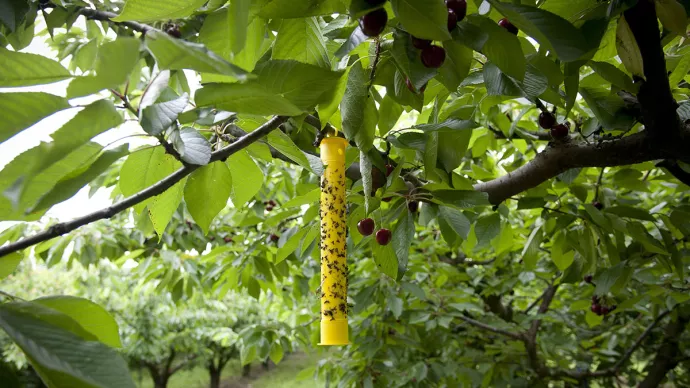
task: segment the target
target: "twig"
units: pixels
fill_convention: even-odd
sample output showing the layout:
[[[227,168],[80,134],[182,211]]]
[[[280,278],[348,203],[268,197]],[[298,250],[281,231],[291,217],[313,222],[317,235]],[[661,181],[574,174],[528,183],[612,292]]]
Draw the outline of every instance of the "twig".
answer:
[[[139,114],[138,110],[133,107],[130,103],[126,95],[122,94],[117,91],[113,89],[110,89],[111,93],[112,93],[120,99],[123,103],[124,108],[126,108],[132,112],[138,118]]]
[[[68,233],[80,227],[99,220],[109,218],[147,199],[163,193],[201,166],[195,165],[186,165],[155,184],[123,200],[105,208],[70,221],[56,224],[44,231],[11,244],[0,247],[0,257]],[[277,128],[288,119],[284,116],[276,116],[252,132],[240,138],[235,142],[218,151],[213,152],[209,163],[226,160],[230,156],[255,142]]]
[[[462,314],[457,317],[459,318],[467,323],[479,328],[509,337],[517,340],[521,340],[524,338],[521,334],[494,327],[475,320],[471,318],[463,316]]]
[[[598,177],[597,183],[596,184],[594,200],[597,201],[599,197],[599,192],[600,188],[604,173],[606,168],[602,168]]]
[[[88,19],[94,20],[105,21],[118,25],[122,25],[144,34],[151,30],[156,30],[152,26],[140,23],[130,21],[122,22],[115,22],[111,20],[117,16],[115,13],[105,11],[101,11],[94,9],[84,8],[78,11]]]
[[[375,74],[380,57],[380,53],[381,41],[379,37],[375,38],[375,55],[374,60],[372,64],[372,69],[370,75],[369,84],[369,88],[373,87],[373,83],[375,78]]]

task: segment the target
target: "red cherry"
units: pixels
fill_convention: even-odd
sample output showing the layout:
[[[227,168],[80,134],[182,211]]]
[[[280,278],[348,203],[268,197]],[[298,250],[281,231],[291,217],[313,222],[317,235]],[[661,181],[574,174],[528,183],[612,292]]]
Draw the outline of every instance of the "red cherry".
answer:
[[[421,60],[424,66],[428,68],[438,68],[442,66],[445,60],[446,55],[445,50],[441,47],[432,45],[426,48],[421,51]]]
[[[269,206],[271,205],[268,206],[264,209],[268,212],[272,211],[273,210],[273,206]]]
[[[392,199],[392,197],[384,197],[386,198],[382,198],[382,201],[387,203],[391,201]]]
[[[365,236],[369,236],[370,235],[374,232],[375,226],[375,222],[373,219],[369,218],[365,218],[358,222],[357,226],[359,233]]]
[[[269,202],[268,200],[268,204],[271,206],[275,206],[274,207],[277,205],[275,201],[274,200],[270,200]]]
[[[386,168],[386,176],[390,176],[390,174],[394,171],[395,167],[394,166],[390,164],[386,164],[385,166]]]
[[[373,37],[378,36],[385,29],[388,18],[385,9],[380,8],[368,13],[360,18],[359,24],[363,32],[366,36]]]
[[[610,308],[607,306],[602,306],[601,309],[601,315],[606,315],[610,312]]]
[[[458,22],[459,21],[463,20],[466,15],[467,8],[467,4],[466,0],[446,0],[445,3],[447,8],[452,10],[456,13]]]
[[[412,44],[414,48],[420,49],[420,50],[430,46],[432,42],[431,40],[423,39],[412,36],[411,39]]]
[[[593,279],[593,275],[589,274],[584,276],[584,281],[587,283],[591,283]]]
[[[548,112],[542,112],[539,116],[538,121],[541,128],[546,129],[551,129],[556,123],[556,119],[554,115]]]
[[[417,212],[417,211],[419,207],[419,202],[417,201],[409,201],[407,205],[408,206],[408,210],[413,213]]]
[[[448,9],[447,27],[449,32],[452,32],[457,26],[458,21],[458,17],[456,13],[452,9]]]
[[[227,237],[223,237],[225,238],[223,239],[225,243],[229,243],[233,242],[233,239],[229,236],[225,236]]]
[[[554,139],[559,140],[561,140],[567,137],[569,132],[569,128],[564,124],[558,124],[551,128],[551,135]]]
[[[271,234],[270,239],[272,240],[270,241],[277,242],[279,240],[279,236],[275,234]]]
[[[601,306],[597,304],[593,304],[591,307],[591,311],[597,315],[601,315],[602,311],[601,310]]]
[[[499,20],[498,25],[506,29],[507,31],[516,35],[518,34],[518,28],[511,23],[507,18],[502,18],[504,19]]]
[[[182,35],[178,25],[171,25],[167,27],[165,31],[167,34],[171,36],[179,39]]]
[[[592,297],[592,301],[594,304],[598,304],[599,300],[599,297],[597,295],[593,295]]]
[[[593,201],[592,204],[593,206],[599,210],[601,210],[605,207],[604,206],[601,202],[597,201]]]
[[[390,241],[392,237],[392,232],[388,229],[382,228],[377,231],[376,236],[376,241],[377,241],[379,245],[387,245]]]

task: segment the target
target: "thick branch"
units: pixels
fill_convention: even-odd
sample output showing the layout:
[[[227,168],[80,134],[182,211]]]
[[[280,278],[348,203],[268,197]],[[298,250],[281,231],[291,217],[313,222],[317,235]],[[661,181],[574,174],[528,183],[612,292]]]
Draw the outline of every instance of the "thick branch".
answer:
[[[661,41],[654,1],[637,1],[636,5],[624,12],[624,16],[637,42],[643,62],[643,68],[645,79],[640,88],[637,96],[641,106],[643,119],[646,129],[655,134],[674,135],[680,131],[680,120],[676,111],[677,107],[670,88],[664,53]]]
[[[535,187],[569,169],[587,167],[608,167],[634,164],[658,159],[675,158],[686,160],[690,159],[690,155],[683,149],[690,144],[688,133],[683,133],[680,139],[670,142],[650,138],[645,131],[613,141],[600,144],[579,145],[567,143],[548,148],[536,156],[532,161],[505,175],[487,182],[479,183],[474,186],[475,190],[487,192],[491,203],[497,204],[514,195]]]
[[[686,172],[675,160],[670,160],[666,159],[656,164],[657,167],[665,168],[668,172],[670,174],[683,183],[690,186],[690,173]]]
[[[638,388],[650,388],[660,386],[668,371],[674,369],[679,362],[679,340],[687,325],[690,320],[690,314],[680,309],[677,319],[673,320],[666,325],[665,330],[664,340],[655,357],[653,362],[646,368],[648,374],[645,378],[638,386]]]
[[[70,221],[56,224],[44,231],[11,244],[0,247],[0,257],[68,233],[84,225],[103,219],[110,218],[123,211],[154,196],[161,194],[200,167],[196,165],[187,165],[153,185],[127,198],[108,207]],[[255,142],[275,129],[288,119],[284,116],[278,116],[273,118],[254,131],[238,139],[233,143],[213,153],[209,163],[225,160],[231,155]]]

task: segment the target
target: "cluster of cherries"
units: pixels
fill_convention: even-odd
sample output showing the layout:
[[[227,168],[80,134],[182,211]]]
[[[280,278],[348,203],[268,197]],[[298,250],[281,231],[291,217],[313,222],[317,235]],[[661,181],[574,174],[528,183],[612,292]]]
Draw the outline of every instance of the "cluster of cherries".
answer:
[[[594,313],[599,316],[606,315],[614,311],[617,307],[616,305],[609,305],[605,304],[605,300],[597,295],[592,295],[592,304],[590,309]],[[584,281],[589,284],[593,284],[593,277],[590,273],[584,277]]]
[[[549,129],[552,137],[556,140],[560,140],[564,139],[568,136],[570,128],[569,122],[563,123],[557,123],[556,117],[551,113],[545,110],[539,115],[538,121],[539,125],[544,129]]]
[[[360,234],[367,236],[373,234],[376,227],[375,221],[369,217],[358,221],[357,227]],[[378,244],[382,245],[386,245],[391,241],[392,233],[388,228],[380,228],[376,233],[375,237]],[[409,200],[407,203],[408,210],[413,213],[417,213],[419,206],[419,202],[414,200]],[[391,174],[394,169],[394,165],[388,164],[386,166],[387,177]],[[393,197],[387,197],[382,199],[385,202],[389,202]]]
[[[413,46],[420,50],[420,58],[423,65],[428,68],[438,68],[442,66],[445,60],[446,54],[445,49],[439,46],[433,45],[431,40],[419,38],[412,36],[412,42]],[[365,35],[371,37],[375,37],[381,34],[385,28],[388,20],[388,16],[384,8],[379,8],[362,16],[359,21],[360,28]],[[450,33],[457,27],[457,23],[461,21],[465,18],[467,10],[467,4],[466,0],[445,0],[447,11],[447,28]],[[513,34],[518,34],[518,30],[508,19],[503,18],[497,24]],[[365,0],[370,6],[379,6],[386,2],[384,0]],[[414,93],[417,93],[408,78],[407,83],[408,88]],[[419,92],[423,92],[423,86]]]
[[[273,209],[277,204],[274,200],[270,200],[268,201],[264,201],[263,203],[265,206],[265,210],[268,212],[272,211]]]

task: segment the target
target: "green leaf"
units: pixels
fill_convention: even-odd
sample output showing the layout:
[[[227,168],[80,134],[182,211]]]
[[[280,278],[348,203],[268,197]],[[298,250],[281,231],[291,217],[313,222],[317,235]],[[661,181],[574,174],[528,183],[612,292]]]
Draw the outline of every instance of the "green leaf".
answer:
[[[272,59],[278,59],[295,60],[300,62],[319,66],[325,68],[330,69],[330,63],[329,56],[318,20],[314,17],[309,18],[289,19],[282,20],[272,52]]]
[[[685,7],[681,3],[676,0],[655,0],[654,3],[657,16],[666,29],[681,36],[685,36],[687,27],[688,19]]]
[[[599,42],[594,42],[587,39],[583,32],[571,24],[565,19],[553,13],[531,6],[506,3],[495,0],[488,0],[492,6],[512,22],[516,26],[526,34],[532,37],[549,50],[553,50],[561,61],[570,62],[578,59],[597,47]]]
[[[196,92],[195,99],[198,107],[207,106],[214,106],[219,109],[229,111],[263,116],[276,115],[299,116],[303,111],[287,99],[275,93],[256,83],[248,84],[207,84]]]
[[[177,119],[180,113],[187,107],[189,100],[189,96],[185,93],[179,98],[172,100],[150,105],[141,110],[140,119],[140,124],[145,132],[153,136],[156,136],[160,134],[173,124]]]
[[[330,15],[338,13],[339,14],[346,13],[346,8],[341,0],[312,0],[304,2],[301,1],[297,2],[293,0],[253,0],[251,9],[252,13],[264,18],[271,19],[282,19],[301,18],[313,16]]]
[[[46,313],[36,309],[36,305],[13,303],[0,305],[0,326],[23,351],[43,381],[50,387],[111,387],[134,388],[127,365],[117,352],[100,342],[86,340],[60,326],[45,321]],[[68,322],[79,327],[70,317],[64,314],[59,314],[56,310],[48,309],[58,315],[61,322]]]
[[[179,136],[174,143],[175,148],[178,152],[184,162],[196,165],[205,165],[210,161],[211,155],[211,146],[207,139],[196,130],[190,127],[185,127],[179,130]]]
[[[395,125],[401,116],[404,109],[388,95],[385,95],[379,107],[379,119],[377,124],[379,133],[380,136],[385,137],[388,133]]]
[[[123,195],[127,197],[133,195],[142,190],[156,183],[176,171],[181,165],[173,156],[166,153],[164,147],[155,147],[135,151],[131,153],[123,165],[120,171],[119,188]],[[149,199],[133,207],[139,213],[153,200]]]
[[[281,262],[291,254],[297,249],[303,237],[308,233],[309,229],[307,228],[301,228],[293,235],[288,239],[287,239],[283,245],[279,247],[275,262],[277,264]]]
[[[664,255],[671,255],[664,248],[662,244],[651,235],[641,223],[637,222],[630,221],[627,225],[631,237],[636,241],[640,243],[648,250],[652,252]]]
[[[75,78],[69,85],[67,91],[67,95],[69,99],[85,96],[109,88],[116,88],[120,85],[124,84],[128,79],[130,74],[139,60],[139,52],[140,44],[139,40],[134,38],[121,37],[116,40],[104,43],[99,48],[95,65],[96,71],[96,75],[79,77]]]
[[[356,48],[362,43],[368,39],[359,26],[357,26],[348,38],[335,53],[335,57],[340,59],[347,55]]]
[[[621,275],[622,271],[625,266],[625,263],[620,263],[613,267],[607,269],[600,273],[595,277],[594,282],[596,285],[595,295],[606,295],[617,281]]]
[[[524,262],[526,269],[534,269],[537,263],[538,255],[539,248],[543,239],[543,232],[541,226],[538,226],[533,229],[528,238],[524,246],[522,253],[522,258]]]
[[[121,348],[122,344],[120,340],[118,325],[114,318],[101,306],[89,300],[77,297],[61,295],[62,296],[49,296],[33,300],[32,303],[36,303],[60,312],[68,316],[76,322],[85,330],[97,338],[100,342],[111,347],[117,348]]]
[[[242,207],[251,199],[256,195],[263,185],[264,179],[264,175],[262,171],[246,151],[242,150],[230,156],[226,162],[230,170],[232,177],[232,186],[231,197],[234,207],[238,209]]]
[[[56,204],[66,200],[73,196],[87,184],[95,179],[110,168],[114,162],[128,154],[128,144],[124,144],[116,148],[102,152],[94,162],[87,167],[83,167],[76,170],[64,177],[47,193],[43,195],[35,206],[29,211],[33,212],[46,210]]]
[[[147,32],[145,39],[147,48],[155,58],[160,69],[168,69],[172,70],[189,69],[201,72],[224,75],[236,80],[241,81],[248,79],[248,73],[239,67],[230,63],[218,55],[208,50],[203,44],[192,43],[171,37],[163,32],[154,30]]]
[[[640,77],[644,76],[643,63],[642,56],[638,44],[624,16],[622,14],[618,20],[618,24],[616,32],[616,46],[618,55],[625,68],[633,75],[640,76]]]
[[[42,119],[58,111],[68,108],[69,105],[66,99],[51,94],[40,92],[20,92],[18,93],[0,93],[0,110],[3,114],[0,123],[0,142],[3,142],[18,133]],[[26,108],[31,106],[31,110]]]
[[[51,59],[40,55],[11,51],[4,48],[0,47],[0,68],[4,69],[0,76],[0,87],[10,87],[25,86],[47,84],[63,80],[72,77],[69,71],[57,62]]]
[[[610,63],[604,62],[589,61],[588,64],[594,71],[607,81],[621,89],[632,92],[637,92],[637,87],[633,83],[630,77]]]
[[[450,173],[461,164],[463,156],[468,147],[472,134],[472,130],[462,130],[451,132],[438,132],[438,152],[437,157],[446,172]]]
[[[65,157],[50,165],[38,174],[23,177],[27,170],[27,165],[32,164],[41,159],[45,154],[47,144],[44,143],[25,152],[6,166],[0,179],[0,184],[3,188],[4,195],[0,195],[0,219],[6,220],[37,220],[43,214],[39,212],[26,213],[31,208],[60,181],[74,171],[91,165],[103,148],[99,143],[89,142],[68,153]]]
[[[468,218],[460,211],[456,209],[446,206],[439,206],[439,216],[445,220],[455,233],[457,233],[465,241],[469,235],[471,227],[471,224]]]
[[[277,131],[273,131],[267,135],[267,142],[278,151],[292,160],[299,165],[314,173],[314,169],[306,155],[292,140],[288,135],[279,130]]]
[[[472,50],[466,46],[454,40],[443,41],[443,46],[446,51],[446,59],[439,70],[439,78],[448,91],[455,91],[463,80],[467,77],[472,64],[473,56]]]
[[[279,364],[282,359],[283,359],[284,351],[282,347],[279,343],[272,343],[269,355],[270,360],[274,362],[275,364]]]
[[[432,0],[391,0],[391,5],[394,13],[397,19],[410,34],[419,38],[442,41],[451,39],[447,26],[448,11],[443,2]]]
[[[484,246],[489,244],[495,237],[499,235],[501,228],[500,218],[499,214],[494,213],[487,216],[480,217],[477,221],[475,228],[475,234],[477,238],[477,243],[479,247]]]
[[[401,280],[407,269],[408,261],[408,257],[415,231],[414,215],[409,212],[405,212],[393,231],[392,244],[398,260],[397,281]]]
[[[118,126],[124,122],[123,118],[119,114],[111,101],[107,100],[97,100],[79,112],[69,121],[51,135],[53,142],[49,143],[44,147],[41,159],[28,169],[27,174],[36,174],[51,166],[71,152],[86,143],[94,137],[110,129]]]
[[[181,202],[183,197],[185,184],[187,179],[185,178],[161,194],[151,199],[147,207],[150,219],[157,234],[160,241],[167,226]]]
[[[1,258],[0,259],[0,280],[1,280],[12,274],[24,257],[23,255],[17,252],[15,252]]]
[[[649,212],[635,207],[623,205],[609,207],[604,210],[605,213],[611,213],[622,217],[638,219],[648,221],[654,222],[657,220]]]
[[[336,86],[342,74],[341,72],[336,72],[316,66],[302,63],[292,60],[271,60],[257,66],[255,73],[258,78],[254,82],[262,85],[268,90],[285,98],[300,108],[306,111],[312,111],[316,105],[326,100],[328,96]]]
[[[413,129],[417,129],[426,132],[447,132],[458,131],[471,130],[480,126],[475,122],[471,120],[449,119],[440,123],[432,124],[421,124],[412,126]],[[465,150],[458,150],[457,152],[462,154]]]
[[[553,242],[551,250],[551,256],[550,256],[554,263],[560,271],[564,271],[573,264],[575,252],[569,249],[567,249],[565,236],[563,233],[559,233]]]
[[[524,80],[526,69],[526,60],[517,36],[509,32],[505,29],[499,26],[493,21],[484,17],[476,17],[472,19],[477,21],[483,32],[488,33],[488,38],[482,47],[482,52],[489,60],[500,68],[502,72],[520,81]]]
[[[395,250],[392,244],[382,245],[378,244],[373,238],[370,242],[373,258],[380,271],[393,279],[397,279],[399,265]]]
[[[622,99],[616,95],[609,93],[605,88],[586,87],[582,86],[579,92],[602,126],[607,130],[618,129],[627,129],[634,123],[634,119],[630,116],[621,111],[624,109],[624,103]]]
[[[436,190],[432,192],[434,199],[446,205],[458,208],[470,208],[476,206],[489,205],[487,193],[469,190]]]
[[[368,78],[360,62],[358,62],[350,68],[346,89],[340,107],[342,119],[343,130],[346,136],[350,140],[354,140],[361,151],[368,151],[372,147],[376,129],[376,124],[378,120],[376,108],[373,99],[369,94],[368,89]]]
[[[229,198],[232,191],[232,175],[226,164],[222,162],[214,162],[202,167],[191,174],[186,184],[184,194],[184,200],[191,215],[196,222],[202,229],[204,233],[208,233],[211,222],[220,211],[226,207]]]
[[[160,20],[177,19],[188,17],[197,9],[207,2],[204,0],[169,0],[162,3],[155,0],[126,0],[121,13],[111,20],[118,22],[131,21],[148,22]]]
[[[487,90],[489,95],[518,96],[523,96],[532,99],[542,94],[548,88],[548,79],[544,76],[538,73],[538,70],[529,64],[522,83],[503,73],[495,64],[489,62],[484,65],[483,75]]]
[[[344,96],[351,67],[348,67],[338,80],[337,84],[332,90],[332,92],[327,92],[323,97],[317,108],[322,129],[325,126],[338,110],[340,104]]]
[[[232,53],[237,54],[241,52],[245,47],[247,36],[247,28],[249,24],[249,12],[251,5],[251,0],[231,0],[228,9],[228,25],[230,29],[229,42]]]

